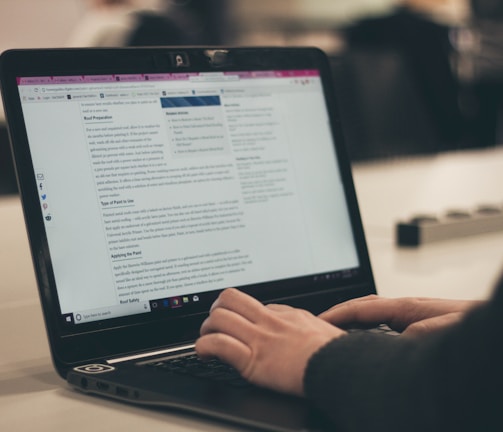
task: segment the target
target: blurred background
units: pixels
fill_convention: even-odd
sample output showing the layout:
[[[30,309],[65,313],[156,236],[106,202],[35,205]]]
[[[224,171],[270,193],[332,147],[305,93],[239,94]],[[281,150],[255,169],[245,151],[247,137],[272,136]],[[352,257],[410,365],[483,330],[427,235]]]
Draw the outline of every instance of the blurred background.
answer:
[[[315,45],[326,51],[330,58],[349,153],[353,162],[442,152],[471,148],[495,146],[503,142],[503,0],[169,0],[0,0],[0,49],[74,46],[195,45]],[[17,192],[3,113],[0,108],[0,194],[13,194]]]

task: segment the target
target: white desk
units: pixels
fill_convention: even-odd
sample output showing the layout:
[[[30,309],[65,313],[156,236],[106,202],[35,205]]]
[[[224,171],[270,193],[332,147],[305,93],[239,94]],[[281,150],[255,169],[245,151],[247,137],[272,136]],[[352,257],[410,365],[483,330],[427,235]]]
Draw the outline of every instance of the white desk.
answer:
[[[378,290],[384,296],[406,296],[410,295],[464,298],[487,298],[503,265],[503,232],[433,244],[416,249],[403,249],[395,246],[393,235],[395,222],[420,212],[437,213],[453,207],[470,208],[482,203],[503,202],[503,148],[464,152],[445,155],[360,164],[354,167],[354,175]],[[93,432],[114,430],[129,431],[147,430],[151,432],[190,431],[223,431],[236,429],[217,423],[170,412],[151,411],[82,395],[68,388],[52,369],[19,201],[16,197],[0,198],[0,290],[2,297],[0,308],[0,431],[51,431]]]
[[[354,177],[378,292],[387,297],[420,296],[473,299],[483,299],[489,296],[503,267],[503,231],[426,245],[419,248],[400,248],[395,245],[394,231],[396,222],[406,220],[417,214],[440,214],[451,209],[464,209],[471,210],[483,204],[503,204],[503,147],[487,150],[458,152],[434,156],[394,160],[375,163],[362,164],[354,167]]]

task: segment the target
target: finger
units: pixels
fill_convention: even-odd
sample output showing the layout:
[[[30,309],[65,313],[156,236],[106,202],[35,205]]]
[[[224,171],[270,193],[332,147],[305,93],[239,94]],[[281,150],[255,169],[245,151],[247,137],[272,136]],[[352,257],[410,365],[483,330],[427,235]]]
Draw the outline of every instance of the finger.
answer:
[[[224,362],[232,366],[241,373],[246,369],[249,363],[252,353],[249,347],[238,340],[228,335],[221,333],[212,333],[200,337],[196,342],[195,349],[198,355],[204,359],[206,358],[217,357]]]
[[[368,324],[391,323],[396,316],[398,300],[394,299],[390,299],[380,298],[376,296],[371,296],[353,301],[349,301],[338,305],[320,314],[319,317],[335,325],[362,324]]]
[[[263,313],[264,305],[253,297],[234,288],[228,288],[221,293],[210,309],[210,315],[219,308],[227,309],[236,313],[252,322],[255,322],[260,313]]]
[[[453,312],[450,313],[418,321],[410,325],[403,331],[402,335],[414,336],[418,336],[437,331],[439,331],[455,324],[462,320],[465,314],[462,312]]]
[[[375,294],[371,294],[373,295],[362,296],[364,297],[359,297],[351,299],[345,301],[332,306],[327,310],[337,309],[343,307],[348,304],[364,302],[381,300],[384,297],[381,297]]]
[[[220,333],[225,334],[243,343],[248,345],[250,340],[252,340],[257,330],[255,325],[247,319],[235,312],[224,308],[216,308],[211,314],[203,323],[201,326],[200,331],[201,336],[207,335],[213,333]]]
[[[267,304],[266,307],[269,310],[276,312],[290,312],[295,309],[294,308],[290,306],[282,304]]]
[[[332,311],[344,310],[349,306],[353,306],[351,305],[356,304],[363,302],[376,301],[378,301],[382,299],[376,295],[368,295],[370,296],[366,296],[353,299],[337,304],[331,307],[325,311],[319,314],[319,317],[323,317],[326,314],[334,312]]]

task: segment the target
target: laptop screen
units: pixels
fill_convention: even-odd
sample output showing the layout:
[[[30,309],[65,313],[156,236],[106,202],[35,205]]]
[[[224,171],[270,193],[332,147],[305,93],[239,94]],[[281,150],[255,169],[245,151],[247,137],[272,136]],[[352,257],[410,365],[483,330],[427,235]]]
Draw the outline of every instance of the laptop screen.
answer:
[[[336,153],[320,75],[317,69],[221,72],[17,77],[17,81],[63,323],[71,327],[132,315],[174,315],[206,307],[207,294],[229,287],[268,287],[273,281],[318,281],[350,279],[358,274],[360,265]]]

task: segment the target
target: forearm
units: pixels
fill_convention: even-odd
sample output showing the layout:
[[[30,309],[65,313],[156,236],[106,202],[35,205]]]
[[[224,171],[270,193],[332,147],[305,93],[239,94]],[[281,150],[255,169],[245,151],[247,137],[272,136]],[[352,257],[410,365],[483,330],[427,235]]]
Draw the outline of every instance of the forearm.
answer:
[[[304,385],[306,396],[328,415],[341,431],[382,431],[493,430],[503,425],[501,410],[503,403],[501,388],[503,381],[501,367],[503,360],[501,337],[502,325],[501,313],[494,305],[469,315],[465,321],[449,330],[428,337],[416,338],[377,336],[366,334],[352,334],[330,343],[311,358],[305,376]],[[499,326],[499,330],[492,330],[492,336],[483,336],[489,326]]]

